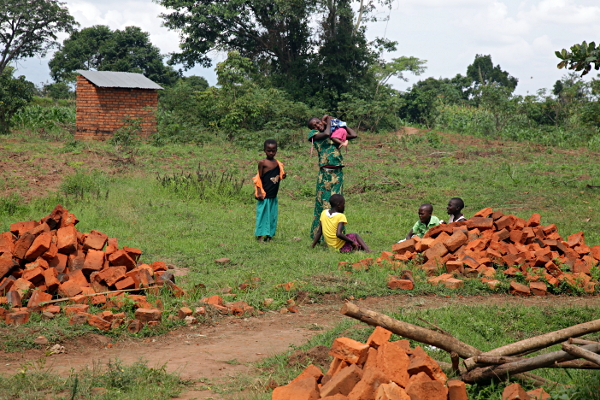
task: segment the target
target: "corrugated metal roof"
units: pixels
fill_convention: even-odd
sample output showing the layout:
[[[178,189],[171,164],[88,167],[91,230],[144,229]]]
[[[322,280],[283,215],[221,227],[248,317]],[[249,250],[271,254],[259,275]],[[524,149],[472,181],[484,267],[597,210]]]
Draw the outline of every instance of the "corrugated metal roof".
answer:
[[[95,85],[99,87],[133,88],[146,89],[163,89],[163,88],[142,74],[137,73],[106,71],[99,71],[77,70],[76,72],[83,76]]]

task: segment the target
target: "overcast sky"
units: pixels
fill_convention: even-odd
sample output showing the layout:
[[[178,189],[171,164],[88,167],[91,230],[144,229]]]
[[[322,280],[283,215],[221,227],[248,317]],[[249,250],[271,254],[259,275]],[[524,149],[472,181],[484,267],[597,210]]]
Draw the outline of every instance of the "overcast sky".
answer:
[[[520,80],[516,92],[520,94],[534,94],[539,88],[552,88],[554,82],[567,72],[556,68],[559,59],[554,55],[555,51],[583,41],[600,41],[600,0],[395,0],[391,10],[381,9],[379,15],[390,17],[388,22],[379,22],[368,25],[367,34],[369,38],[384,37],[398,42],[398,51],[385,55],[387,59],[400,56],[414,56],[427,61],[427,71],[419,77],[410,76],[408,84],[397,79],[389,81],[396,89],[405,89],[418,80],[428,77],[453,77],[458,73],[465,74],[467,66],[472,62],[476,54],[491,54],[493,62]],[[133,24],[150,33],[151,42],[165,53],[177,51],[179,40],[177,33],[162,27],[162,21],[158,15],[165,9],[149,0],[65,0],[69,11],[80,24],[80,29],[101,24],[117,30]],[[35,58],[18,62],[18,74],[22,74],[35,83],[50,82],[48,63],[50,55],[45,58]],[[212,86],[216,83],[216,76],[213,70],[196,67],[184,75],[200,75],[205,77]],[[220,54],[213,54],[214,60],[221,61],[224,56]]]

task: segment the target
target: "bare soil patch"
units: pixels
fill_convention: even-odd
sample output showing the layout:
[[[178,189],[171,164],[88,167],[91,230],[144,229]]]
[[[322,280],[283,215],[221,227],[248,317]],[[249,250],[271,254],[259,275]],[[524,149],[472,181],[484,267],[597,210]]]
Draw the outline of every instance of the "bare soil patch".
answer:
[[[167,372],[178,372],[183,379],[196,380],[209,380],[211,384],[228,382],[235,376],[256,375],[251,363],[290,350],[290,346],[300,346],[312,337],[334,326],[345,318],[339,311],[344,301],[332,298],[324,303],[302,306],[298,314],[282,314],[269,312],[257,317],[247,318],[227,317],[212,326],[200,325],[183,328],[161,337],[115,342],[103,335],[89,335],[71,343],[64,343],[67,353],[49,356],[45,366],[61,376],[67,376],[72,369],[76,371],[94,364],[104,364],[110,360],[118,359],[127,365],[144,358],[152,368],[166,365]],[[564,306],[600,306],[600,296],[578,297],[562,297],[556,296],[523,298],[503,295],[455,297],[397,295],[377,298],[368,298],[355,301],[361,306],[381,312],[391,312],[400,309],[419,309],[434,308],[449,305],[461,305],[467,307],[474,305],[520,305],[529,307]],[[35,349],[20,353],[0,353],[0,374],[10,375],[16,373],[24,363],[33,363],[44,357],[45,349]],[[289,360],[290,364],[303,363],[309,358],[321,366],[327,365],[330,361],[325,350],[316,347],[307,351],[296,351]],[[198,382],[179,397],[185,399],[223,398],[227,395],[211,392],[204,383]]]

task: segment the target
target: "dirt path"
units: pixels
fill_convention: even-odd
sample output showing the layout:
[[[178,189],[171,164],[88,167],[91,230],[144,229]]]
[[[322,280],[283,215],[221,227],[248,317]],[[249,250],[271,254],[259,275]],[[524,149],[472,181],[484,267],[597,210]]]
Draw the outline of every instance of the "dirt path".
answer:
[[[345,318],[339,312],[342,301],[330,301],[320,304],[303,306],[298,314],[267,313],[259,317],[245,318],[226,318],[213,326],[196,326],[183,328],[161,337],[112,343],[110,338],[100,335],[89,335],[76,342],[64,344],[68,353],[53,355],[47,358],[45,366],[60,375],[67,376],[72,369],[79,370],[94,363],[104,364],[117,358],[125,364],[131,364],[143,358],[152,367],[166,365],[168,372],[178,372],[183,379],[196,379],[205,378],[213,382],[223,382],[233,376],[252,374],[252,363],[273,355],[288,351],[291,345],[299,346],[315,335],[334,326]],[[458,304],[466,306],[488,304],[505,304],[541,307],[555,305],[600,306],[600,297],[545,297],[518,298],[511,296],[474,296],[462,298],[444,298],[433,296],[421,296],[415,297],[399,295],[380,298],[369,298],[357,302],[360,306],[383,312],[396,310],[400,308],[429,308]],[[44,350],[38,349],[19,353],[0,353],[0,374],[13,374],[25,363],[32,363],[44,357]],[[221,398],[221,395],[209,391],[191,390],[180,395],[179,399],[196,399]]]

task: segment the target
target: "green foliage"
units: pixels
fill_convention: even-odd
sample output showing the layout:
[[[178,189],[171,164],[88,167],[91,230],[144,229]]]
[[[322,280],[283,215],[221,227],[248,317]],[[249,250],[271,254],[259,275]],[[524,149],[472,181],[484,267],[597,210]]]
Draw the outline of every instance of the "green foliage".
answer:
[[[494,66],[492,62],[491,55],[481,55],[477,54],[473,63],[467,67],[467,71],[466,76],[471,79],[475,87],[483,85],[491,85],[504,87],[508,89],[509,93],[513,92],[517,85],[518,79],[509,75],[507,71],[503,71],[499,65]]]
[[[184,382],[176,375],[167,373],[164,365],[160,367],[148,367],[146,362],[141,360],[131,365],[125,365],[118,359],[109,361],[106,366],[94,365],[94,367],[72,372],[67,378],[60,377],[47,366],[46,358],[42,357],[37,362],[24,364],[16,375],[0,378],[0,391],[12,399],[43,400],[51,398],[65,398],[66,393],[69,399],[81,399],[142,400],[146,399],[167,400],[177,396],[185,386]],[[106,392],[98,393],[96,388],[103,388]]]
[[[108,187],[110,180],[102,171],[94,170],[88,173],[78,169],[75,174],[65,177],[64,181],[61,183],[60,190],[64,196],[82,200],[89,199],[107,198],[109,192]]]
[[[56,0],[39,0],[21,1],[1,0],[0,5],[0,76],[10,63],[21,59],[38,55],[42,57],[46,55],[48,49],[54,46],[57,33],[71,31],[74,25],[78,25],[64,4]]]
[[[40,137],[53,140],[63,140],[74,135],[75,127],[76,111],[74,106],[55,106],[53,101],[51,105],[28,105],[19,110],[14,116],[12,120],[15,128],[22,131],[33,131],[39,133]]]
[[[147,32],[143,32],[139,27],[129,26],[122,30],[113,31],[107,26],[98,25],[72,32],[69,38],[65,39],[60,50],[55,53],[49,63],[51,76],[57,82],[73,82],[77,75],[75,71],[79,69],[88,70],[131,72],[140,73],[159,84],[170,85],[176,81],[179,75],[172,67],[164,65],[163,59],[158,48],[151,43]]]
[[[24,76],[20,76],[17,78],[13,78],[13,68],[9,67],[3,69],[0,65],[0,135],[9,133],[9,129],[13,124],[12,118],[17,112],[28,104],[33,99],[34,84],[26,80]]]
[[[197,199],[217,201],[221,201],[234,200],[246,202],[251,199],[251,195],[243,190],[245,179],[238,176],[237,172],[231,171],[224,171],[220,174],[214,171],[203,171],[199,168],[195,173],[176,173],[169,175],[157,176],[158,183],[165,189],[180,198],[187,199]]]
[[[142,122],[141,118],[126,118],[123,120],[124,124],[120,128],[115,131],[109,142],[119,148],[128,149],[135,147],[140,145],[141,141],[141,134],[142,130],[141,126]]]
[[[600,46],[596,46],[595,42],[591,42],[588,44],[585,40],[582,43],[571,46],[570,51],[563,49],[560,51],[556,51],[555,54],[558,58],[562,60],[556,67],[560,69],[565,68],[579,72],[582,71],[581,76],[585,75],[591,71],[592,67],[596,70],[600,70]]]
[[[225,140],[232,141],[251,147],[269,137],[278,139],[280,147],[292,144],[298,135],[298,130],[312,114],[304,103],[292,101],[287,93],[275,88],[261,86],[249,79],[253,67],[249,60],[232,51],[226,60],[217,66],[218,79],[222,87],[211,87],[204,90],[194,90],[184,83],[176,85],[164,95],[165,101],[160,103],[159,121],[160,140],[164,143],[173,138],[173,141],[201,141],[219,137]],[[176,101],[179,95],[187,93],[189,97],[182,101]]]
[[[25,208],[23,205],[23,200],[21,196],[15,193],[0,198],[0,216],[10,217],[19,212],[22,212]]]
[[[61,99],[70,99],[75,100],[75,93],[69,85],[63,82],[55,82],[57,83],[47,84],[43,86],[43,90],[42,92],[44,96],[49,97],[56,100]]]

